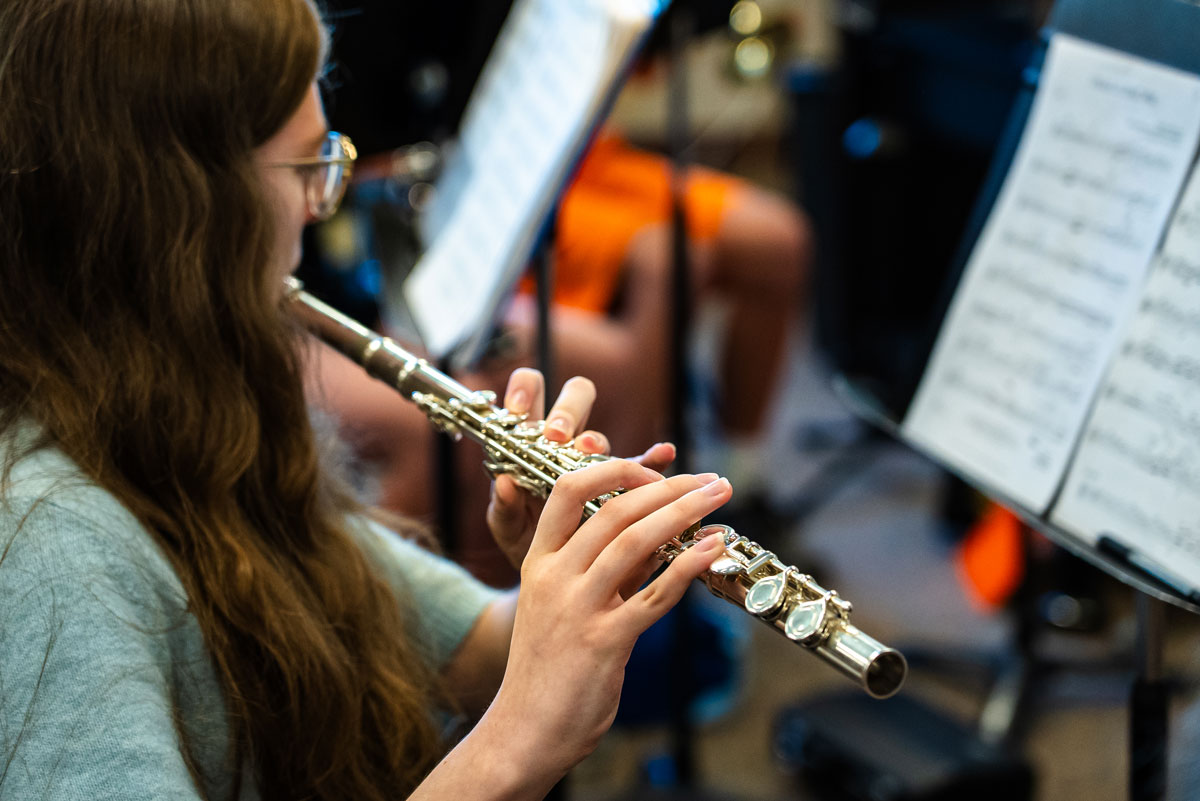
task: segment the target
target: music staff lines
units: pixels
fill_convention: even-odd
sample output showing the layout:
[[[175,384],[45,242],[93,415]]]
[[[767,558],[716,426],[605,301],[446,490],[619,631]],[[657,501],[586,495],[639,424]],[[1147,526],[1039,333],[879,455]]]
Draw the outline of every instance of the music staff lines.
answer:
[[[1067,122],[1060,122],[1053,125],[1051,130],[1056,139],[1077,147],[1091,149],[1103,154],[1103,157],[1117,163],[1126,162],[1134,169],[1149,169],[1157,171],[1169,170],[1172,162],[1164,156],[1139,149],[1127,142],[1105,137],[1096,132],[1084,130]]]
[[[1181,208],[1176,213],[1171,223],[1172,229],[1176,229],[1184,232],[1188,234],[1192,240],[1200,240],[1200,214],[1195,209]]]
[[[1067,403],[1077,403],[1082,397],[1083,387],[1078,383],[1067,380],[1057,379],[1053,365],[1046,360],[1029,355],[1021,356],[995,348],[988,337],[971,335],[955,339],[954,347],[972,359],[986,362],[993,368],[998,368],[1045,393]]]
[[[1165,297],[1145,297],[1139,308],[1140,314],[1154,316],[1156,324],[1181,335],[1200,335],[1200,310],[1181,307]]]
[[[1186,457],[1154,452],[1130,443],[1118,431],[1100,426],[1093,426],[1087,435],[1087,443],[1110,451],[1128,465],[1134,465],[1145,474],[1170,482],[1173,487],[1194,497],[1200,498],[1198,492],[1200,476],[1188,466],[1191,460]]]
[[[1177,528],[1172,526],[1164,520],[1131,500],[1120,499],[1084,480],[1078,487],[1077,494],[1081,500],[1085,500],[1115,518],[1121,519],[1127,522],[1131,530],[1155,534],[1161,539],[1179,550],[1194,556],[1200,556],[1200,532],[1181,527]]]
[[[1171,375],[1182,381],[1200,388],[1200,361],[1185,355],[1175,356],[1154,342],[1132,340],[1123,344],[1120,351],[1122,358],[1130,359],[1159,373]]]
[[[1081,188],[1098,195],[1119,199],[1130,207],[1150,211],[1156,207],[1156,200],[1152,195],[1129,188],[1123,187],[1113,180],[1087,172],[1075,166],[1062,166],[1042,158],[1035,157],[1030,162],[1030,171],[1035,174],[1046,176],[1062,184],[1069,189]]]
[[[960,369],[955,367],[946,371],[943,380],[944,386],[981,401],[985,404],[1002,412],[1012,419],[1045,432],[1047,436],[1057,441],[1063,440],[1068,433],[1056,416],[1049,414],[1042,414],[1035,410],[1021,405],[1012,396],[989,383],[973,380]]]
[[[1075,299],[1055,290],[1053,286],[1032,280],[1026,276],[1022,270],[1006,264],[991,264],[984,274],[986,280],[1002,284],[1022,295],[1039,304],[1051,305],[1060,314],[1074,318],[1091,328],[1101,331],[1106,331],[1112,328],[1114,321],[1110,315],[1101,310],[1094,309]]]
[[[1143,419],[1162,423],[1200,443],[1200,417],[1194,413],[1185,412],[1173,398],[1164,395],[1152,400],[1134,392],[1125,390],[1120,385],[1109,383],[1103,390],[1102,397],[1106,403],[1112,403],[1142,417]]]
[[[1047,247],[1039,238],[1022,235],[1010,229],[1006,229],[1001,234],[1001,242],[1014,250],[1024,252],[1040,263],[1046,263],[1063,268],[1074,275],[1086,275],[1114,291],[1122,291],[1128,284],[1128,279],[1120,273],[1105,269],[1102,264],[1092,261],[1086,261],[1076,253],[1066,249],[1054,249]]]
[[[1066,367],[1072,373],[1084,373],[1085,363],[1090,363],[1095,358],[1097,346],[1094,341],[1079,341],[1052,333],[1047,329],[1030,322],[1024,317],[1007,308],[989,303],[981,299],[975,299],[970,308],[969,313],[982,322],[999,329],[1005,336],[1022,338],[1031,340],[1044,349],[1050,350]]]
[[[1159,257],[1158,264],[1159,268],[1164,270],[1176,279],[1185,289],[1200,285],[1200,265],[1179,257],[1164,254]]]
[[[1052,206],[1040,199],[1026,194],[1017,197],[1016,204],[1018,209],[1033,216],[1053,221],[1068,229],[1073,235],[1091,234],[1105,240],[1116,247],[1132,251],[1140,251],[1142,244],[1132,233],[1124,228],[1087,219],[1072,212]]]
[[[1140,135],[1150,139],[1155,139],[1165,147],[1177,147],[1184,139],[1187,133],[1177,124],[1167,123],[1160,120],[1150,124],[1140,119],[1133,119],[1128,122],[1130,128],[1134,129]]]

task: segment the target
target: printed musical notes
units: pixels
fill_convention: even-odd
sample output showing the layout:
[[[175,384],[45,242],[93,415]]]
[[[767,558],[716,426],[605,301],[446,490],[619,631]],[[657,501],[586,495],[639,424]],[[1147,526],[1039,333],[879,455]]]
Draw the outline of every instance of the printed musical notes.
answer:
[[[502,299],[511,291],[534,246],[536,236],[600,112],[603,103],[636,42],[659,10],[659,0],[522,0],[513,6],[476,86],[461,125],[458,147],[438,184],[437,194],[422,229],[429,246],[402,287],[405,301],[395,305],[409,308],[427,349],[438,358],[457,348],[456,358],[465,364],[476,358]]]
[[[1094,543],[1105,534],[1185,579],[1191,587],[1200,586],[1200,224],[1200,170],[1194,170],[1169,226],[1161,252],[1154,259],[1137,307],[1106,376],[1051,519],[1056,524]]]
[[[1050,44],[1038,92],[1010,171],[970,259],[919,388],[903,424],[904,434],[915,444],[999,494],[1043,514],[1059,486],[1087,412],[1125,322],[1137,305],[1145,273],[1200,137],[1200,78],[1067,36],[1057,34]]]

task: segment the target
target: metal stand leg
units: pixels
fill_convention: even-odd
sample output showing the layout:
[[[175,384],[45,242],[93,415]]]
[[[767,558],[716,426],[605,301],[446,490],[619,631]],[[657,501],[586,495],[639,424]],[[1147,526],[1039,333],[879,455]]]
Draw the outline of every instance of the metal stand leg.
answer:
[[[1168,691],[1163,676],[1162,659],[1165,625],[1165,604],[1139,591],[1136,600],[1137,628],[1137,671],[1130,694],[1130,759],[1129,798],[1133,801],[1158,801],[1165,796],[1167,769],[1168,719]]]
[[[688,340],[691,323],[691,281],[685,206],[686,147],[688,136],[688,121],[685,47],[692,34],[693,24],[690,14],[685,8],[677,8],[670,20],[671,67],[668,101],[668,134],[671,146],[672,247],[670,361],[670,415],[673,422],[672,438],[676,447],[676,468],[684,473],[692,469],[692,445],[687,418],[687,372]],[[671,744],[676,786],[685,790],[694,789],[696,781],[694,730],[690,712],[694,694],[689,682],[684,680],[672,684],[669,692]],[[686,593],[674,610],[671,657],[673,673],[680,676],[689,676],[694,649],[688,627],[690,601]]]
[[[550,232],[534,257],[536,282],[537,338],[537,365],[544,378],[546,389],[547,404],[553,403],[557,390],[554,373],[553,344],[550,326],[551,307],[553,290],[552,253],[553,232]]]
[[[436,493],[435,509],[438,531],[444,552],[452,558],[460,558],[461,539],[455,441],[450,437],[435,434],[432,441],[435,489]],[[450,365],[448,360],[443,360],[436,367],[449,375]]]

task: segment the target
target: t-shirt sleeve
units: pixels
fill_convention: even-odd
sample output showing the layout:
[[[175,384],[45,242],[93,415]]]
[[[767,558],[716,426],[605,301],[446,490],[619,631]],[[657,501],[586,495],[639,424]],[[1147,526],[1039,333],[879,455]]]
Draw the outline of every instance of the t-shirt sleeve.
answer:
[[[467,635],[484,609],[502,594],[478,581],[457,564],[430,552],[373,521],[364,520],[362,528],[368,546],[367,551],[401,599],[410,598],[416,618],[416,635],[425,646],[430,664],[439,669],[444,668]]]
[[[0,512],[0,703],[0,799],[198,799],[200,795],[181,752],[170,695],[170,655],[166,642],[183,608],[166,602],[158,566],[132,561],[116,537],[96,523],[50,503],[41,503],[28,513]]]

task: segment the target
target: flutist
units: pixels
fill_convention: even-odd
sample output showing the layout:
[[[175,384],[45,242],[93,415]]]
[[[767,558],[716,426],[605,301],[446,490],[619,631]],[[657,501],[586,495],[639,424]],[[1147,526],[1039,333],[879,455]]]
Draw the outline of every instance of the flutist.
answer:
[[[442,559],[370,521],[330,466],[303,397],[296,326],[286,311],[282,280],[297,262],[301,227],[335,209],[355,156],[348,138],[327,131],[317,89],[327,35],[310,0],[8,0],[0,5],[0,621],[0,799],[537,799],[593,746],[614,717],[624,664],[635,640],[725,551],[720,536],[697,542],[645,587],[659,548],[731,497],[728,482],[711,475],[662,476],[631,460],[601,460],[557,480],[543,508],[506,477],[491,517],[495,534],[522,569],[520,596],[490,592]],[[593,395],[590,383],[572,382],[551,413],[569,422],[561,437],[603,453],[603,436],[582,431]],[[536,373],[515,375],[504,404],[539,418],[542,389]],[[464,736],[444,734],[460,709],[477,720]],[[585,503],[623,489],[580,526]],[[669,449],[658,448],[645,461],[661,466]]]

